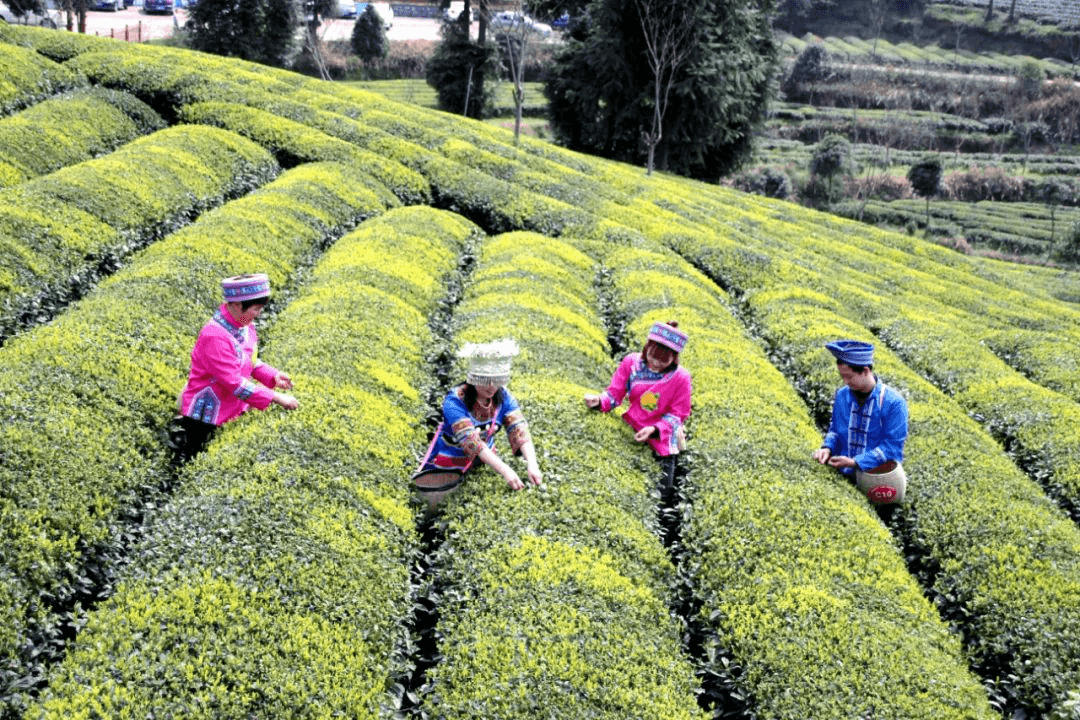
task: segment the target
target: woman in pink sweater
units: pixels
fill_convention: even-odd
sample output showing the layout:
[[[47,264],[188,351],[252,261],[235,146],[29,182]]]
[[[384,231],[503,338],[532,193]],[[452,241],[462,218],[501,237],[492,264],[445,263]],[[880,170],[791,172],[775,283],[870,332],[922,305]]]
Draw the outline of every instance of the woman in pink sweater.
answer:
[[[299,405],[293,396],[280,391],[290,389],[293,385],[288,375],[259,360],[257,356],[258,337],[253,322],[270,300],[270,283],[265,273],[230,277],[222,281],[224,301],[202,329],[192,350],[189,377],[179,399],[179,414],[170,428],[170,444],[182,460],[188,459],[202,448],[216,428],[240,416],[253,406],[261,410],[274,403],[291,410]]]
[[[687,341],[687,335],[677,328],[677,322],[658,322],[653,325],[641,352],[627,355],[616,370],[607,389],[601,394],[586,394],[584,399],[586,406],[606,413],[621,405],[623,398],[629,396],[629,406],[622,417],[635,430],[634,439],[638,442],[648,442],[663,467],[664,488],[669,490],[674,479],[675,457],[685,446],[684,424],[691,411],[692,382],[690,373],[679,365],[678,358]]]

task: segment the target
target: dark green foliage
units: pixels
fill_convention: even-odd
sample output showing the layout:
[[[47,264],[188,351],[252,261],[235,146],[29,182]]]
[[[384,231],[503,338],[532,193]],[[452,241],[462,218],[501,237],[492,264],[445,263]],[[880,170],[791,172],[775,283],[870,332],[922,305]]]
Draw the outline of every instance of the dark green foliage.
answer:
[[[810,170],[813,174],[825,177],[830,179],[840,174],[851,172],[853,168],[853,162],[851,156],[851,147],[846,138],[838,135],[829,135],[818,145],[811,161]]]
[[[776,63],[777,49],[770,28],[773,0],[694,0],[686,5],[686,14],[695,24],[694,48],[677,73],[664,122],[663,137],[656,149],[656,168],[712,182],[736,169],[749,155],[752,134],[763,119],[769,83]],[[576,24],[551,70],[545,92],[549,100],[551,124],[558,142],[572,149],[642,165],[647,155],[641,133],[650,131],[653,114],[653,75],[648,63],[640,21],[633,5],[615,0],[594,0],[588,7],[588,19]]]
[[[475,118],[490,117],[492,105],[492,88],[485,80],[494,76],[497,66],[497,52],[493,44],[481,45],[470,40],[460,29],[458,25],[449,23],[444,26],[444,37],[426,66],[426,82],[438,92],[439,109]]]
[[[785,172],[779,169],[771,167],[759,167],[740,174],[735,180],[735,186],[744,191],[779,199],[788,199],[792,192],[792,181]]]
[[[943,167],[940,157],[933,155],[925,157],[910,168],[908,172],[907,177],[916,193],[920,196],[928,198],[932,197],[938,193],[943,172]]]
[[[814,176],[825,181],[823,191],[826,204],[830,204],[836,200],[836,186],[834,180],[837,176],[850,175],[856,170],[851,151],[851,146],[847,139],[838,135],[829,135],[818,144],[810,163],[810,172]]]
[[[17,15],[24,15],[27,13],[44,13],[46,10],[46,3],[42,0],[5,0],[5,3],[12,12]]]
[[[1074,190],[1071,185],[1056,178],[1050,178],[1039,184],[1037,192],[1041,200],[1050,207],[1069,204],[1074,200]]]
[[[1056,259],[1066,262],[1080,263],[1080,220],[1072,224],[1071,230],[1063,241],[1055,249],[1054,254]]]
[[[235,57],[276,66],[285,66],[297,49],[296,30],[299,17],[294,0],[201,0],[189,9],[190,44],[193,49],[220,55]]]
[[[1071,185],[1054,178],[1049,178],[1039,184],[1036,191],[1039,197],[1047,206],[1050,212],[1051,220],[1051,247],[1055,239],[1056,210],[1059,206],[1074,201],[1074,192]]]
[[[351,46],[355,54],[366,64],[386,57],[389,49],[389,44],[383,22],[372,4],[368,4],[363,13],[356,19],[351,37]]]
[[[826,64],[827,55],[822,45],[814,43],[807,46],[798,57],[791,71],[783,82],[782,91],[789,96],[794,96],[806,90],[806,86],[825,80],[829,74]]]

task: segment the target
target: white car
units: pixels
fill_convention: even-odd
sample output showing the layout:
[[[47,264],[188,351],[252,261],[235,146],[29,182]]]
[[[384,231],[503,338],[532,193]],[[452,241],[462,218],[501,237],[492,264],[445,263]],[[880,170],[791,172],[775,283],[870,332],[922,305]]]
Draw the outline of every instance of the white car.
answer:
[[[545,23],[539,22],[525,14],[512,11],[504,11],[493,14],[490,24],[495,31],[508,32],[524,27],[530,32],[545,38],[551,37],[553,33],[552,27]]]
[[[464,0],[451,0],[448,7],[443,12],[443,16],[446,21],[451,22],[457,21],[464,9],[465,5]]]
[[[54,0],[43,0],[44,12],[28,12],[18,16],[4,3],[0,2],[0,21],[16,24],[35,25],[55,29],[66,24],[62,13]]]

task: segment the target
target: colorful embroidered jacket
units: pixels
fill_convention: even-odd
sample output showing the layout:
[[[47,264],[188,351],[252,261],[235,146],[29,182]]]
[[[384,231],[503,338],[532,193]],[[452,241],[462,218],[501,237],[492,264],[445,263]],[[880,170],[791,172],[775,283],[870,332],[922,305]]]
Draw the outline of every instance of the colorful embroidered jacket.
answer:
[[[648,441],[657,455],[666,456],[678,453],[677,434],[691,412],[692,379],[690,373],[680,366],[666,373],[655,373],[650,370],[640,353],[631,353],[622,360],[611,380],[609,387],[601,394],[599,410],[608,412],[621,405],[625,396],[629,395],[629,408],[623,413],[623,419],[636,431],[647,426],[655,426],[657,430]]]
[[[496,405],[494,397],[491,407],[485,408],[475,405],[471,410],[466,406],[464,397],[466,385],[462,384],[450,391],[443,402],[443,421],[440,434],[436,438],[425,462],[420,469],[445,468],[463,469],[471,465],[484,446],[493,447],[495,434],[500,428],[505,427],[513,454],[517,454],[522,446],[531,440],[527,423],[517,401],[504,386],[499,391],[500,402]]]
[[[878,381],[866,401],[860,405],[852,391],[846,386],[841,387],[835,395],[830,426],[822,444],[835,456],[846,456],[854,459],[860,470],[870,470],[888,461],[902,462],[904,446],[908,431],[908,408],[905,400],[898,392]],[[855,468],[842,468],[841,472],[846,475],[854,474]]]
[[[273,401],[276,369],[257,360],[257,334],[253,325],[239,326],[223,303],[212,318],[201,330],[191,354],[191,367],[187,383],[180,396],[180,414],[211,424],[221,425],[234,419],[248,410],[251,405],[264,410]]]

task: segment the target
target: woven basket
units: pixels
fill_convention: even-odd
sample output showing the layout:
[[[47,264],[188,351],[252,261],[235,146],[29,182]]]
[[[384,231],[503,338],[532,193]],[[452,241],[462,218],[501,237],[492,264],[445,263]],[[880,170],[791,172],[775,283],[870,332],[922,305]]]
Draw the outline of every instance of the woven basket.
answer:
[[[456,469],[445,470],[439,469],[430,469],[425,471],[420,471],[413,475],[412,481],[415,488],[428,502],[431,507],[437,505],[446,497],[453,492],[463,483],[464,473]]]
[[[856,471],[856,486],[873,504],[884,504],[901,503],[905,495],[907,484],[907,477],[901,463],[890,462],[868,471]]]

